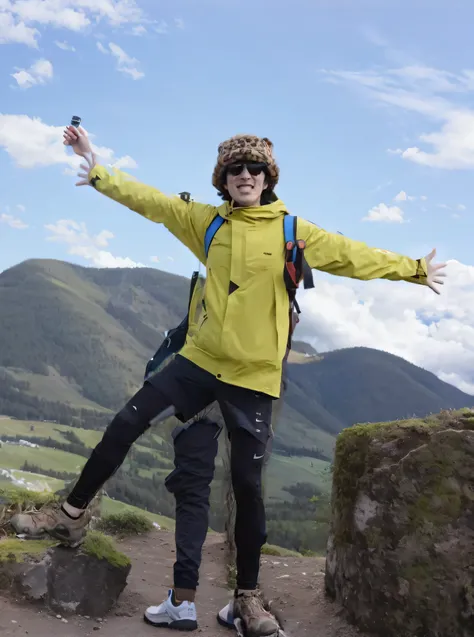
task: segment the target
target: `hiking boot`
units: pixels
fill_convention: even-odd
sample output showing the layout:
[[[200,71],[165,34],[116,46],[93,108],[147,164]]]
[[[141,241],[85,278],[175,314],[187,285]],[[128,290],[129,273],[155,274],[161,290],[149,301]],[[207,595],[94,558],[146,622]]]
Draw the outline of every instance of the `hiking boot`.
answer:
[[[280,626],[273,615],[265,609],[262,597],[259,591],[255,591],[235,592],[234,601],[232,614],[234,619],[239,618],[244,622],[246,637],[267,637],[271,635],[278,635]]]
[[[79,546],[82,542],[86,533],[86,527],[90,521],[91,515],[87,509],[78,519],[74,519],[66,515],[61,508],[53,506],[47,506],[38,511],[22,513],[14,515],[10,521],[11,524],[18,535],[23,534],[29,539],[38,539],[47,535],[52,537],[73,548]]]
[[[156,627],[164,627],[177,630],[186,631],[192,631],[198,628],[196,608],[194,602],[184,601],[177,605],[175,600],[174,591],[170,589],[167,600],[157,606],[152,606],[146,609],[144,616],[145,622]]]

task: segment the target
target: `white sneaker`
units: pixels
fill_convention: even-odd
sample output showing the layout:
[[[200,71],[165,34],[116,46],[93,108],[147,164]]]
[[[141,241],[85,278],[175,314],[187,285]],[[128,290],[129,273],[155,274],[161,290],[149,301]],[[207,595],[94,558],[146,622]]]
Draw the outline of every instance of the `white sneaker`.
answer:
[[[144,616],[144,620],[148,623],[156,627],[165,627],[178,630],[187,631],[192,631],[198,628],[196,608],[194,602],[183,601],[179,606],[175,606],[172,601],[173,597],[173,590],[170,590],[167,599],[158,606],[152,606],[146,609]]]
[[[234,611],[233,613],[234,605],[232,600],[223,608],[219,612],[217,616],[217,620],[220,625],[227,628],[231,629],[235,629],[234,618]]]

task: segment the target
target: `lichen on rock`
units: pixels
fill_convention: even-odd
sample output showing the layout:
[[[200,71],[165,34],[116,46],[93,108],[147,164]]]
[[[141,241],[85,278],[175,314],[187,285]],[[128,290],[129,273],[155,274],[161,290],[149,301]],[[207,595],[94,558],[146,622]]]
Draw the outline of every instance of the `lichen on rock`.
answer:
[[[398,421],[393,423],[359,425],[343,431],[337,440],[333,478],[332,518],[328,547],[325,582],[327,592],[342,604],[348,617],[364,630],[389,637],[464,637],[473,634],[474,616],[474,412],[465,410],[417,420]]]

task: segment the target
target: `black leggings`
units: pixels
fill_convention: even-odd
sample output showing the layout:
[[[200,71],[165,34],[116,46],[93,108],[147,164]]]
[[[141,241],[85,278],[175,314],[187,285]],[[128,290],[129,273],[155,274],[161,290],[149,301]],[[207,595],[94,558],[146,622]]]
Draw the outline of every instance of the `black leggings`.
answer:
[[[245,589],[255,589],[258,581],[261,548],[267,538],[264,505],[262,497],[261,478],[271,415],[270,398],[235,387],[239,405],[228,394],[228,385],[226,399],[221,405],[231,441],[231,477],[236,500],[235,536],[237,555],[237,587]],[[207,533],[210,486],[214,473],[214,462],[217,452],[218,426],[205,417],[188,426],[183,426],[174,441],[176,468],[166,480],[167,487],[176,497],[176,531],[177,559],[174,569],[174,587],[193,590],[197,587],[202,548]],[[98,491],[122,464],[132,445],[149,427],[152,420],[172,405],[172,400],[155,384],[146,383],[113,419],[85,465],[79,479],[66,501],[74,507],[85,509]],[[256,435],[250,432],[255,422],[259,423]]]

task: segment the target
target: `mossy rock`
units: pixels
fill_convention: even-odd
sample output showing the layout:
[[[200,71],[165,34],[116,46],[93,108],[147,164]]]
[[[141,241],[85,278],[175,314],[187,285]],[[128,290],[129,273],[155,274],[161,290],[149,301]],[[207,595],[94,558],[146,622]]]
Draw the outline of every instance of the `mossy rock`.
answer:
[[[80,552],[98,559],[107,561],[111,565],[120,568],[125,568],[131,565],[130,559],[116,548],[113,540],[102,533],[98,531],[90,531],[87,534],[84,542],[80,548]]]
[[[328,593],[342,603],[349,618],[364,630],[389,637],[455,637],[467,635],[474,620],[474,599],[470,592],[474,587],[474,415],[471,410],[444,413],[424,419],[354,426],[343,431],[337,440],[333,478],[332,517],[326,566],[326,588]]]
[[[62,613],[75,613],[97,617],[103,617],[115,604],[126,585],[131,566],[130,559],[116,548],[112,539],[96,531],[88,532],[83,544],[77,549],[65,548],[50,540],[25,541],[13,538],[8,538],[0,541],[0,589],[35,602],[42,601],[47,608]]]

